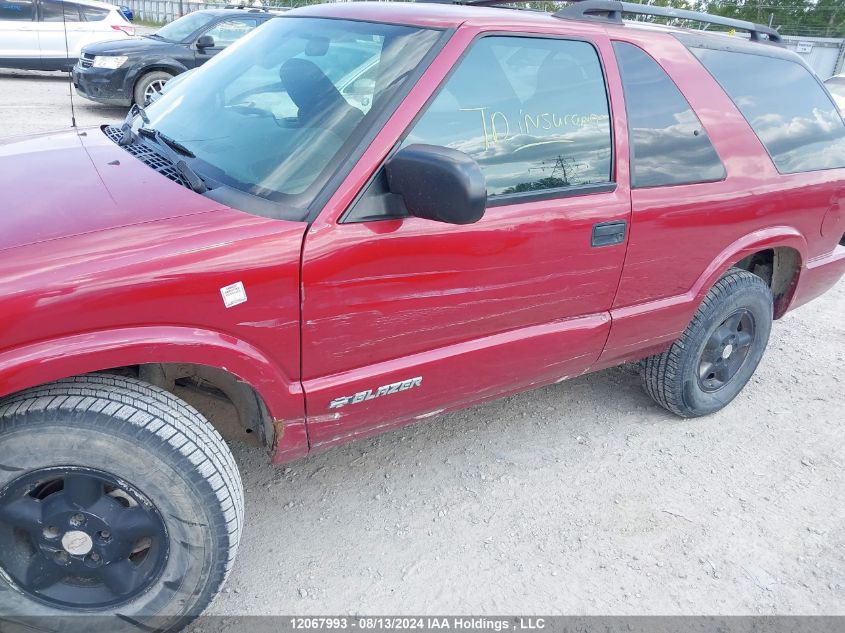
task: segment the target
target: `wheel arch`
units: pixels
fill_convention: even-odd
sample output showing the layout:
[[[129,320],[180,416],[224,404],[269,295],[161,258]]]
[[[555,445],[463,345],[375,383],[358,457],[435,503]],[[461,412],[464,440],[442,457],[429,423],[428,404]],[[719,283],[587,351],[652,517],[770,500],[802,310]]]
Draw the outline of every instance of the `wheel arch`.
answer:
[[[39,342],[0,352],[0,397],[61,379],[88,373],[129,369],[146,381],[169,390],[179,378],[195,378],[209,384],[224,394],[236,406],[242,427],[258,431],[277,462],[303,456],[308,450],[304,413],[304,400],[299,382],[286,375],[274,362],[253,346],[228,334],[195,328],[155,326],[119,329],[80,334]]]
[[[134,98],[134,91],[138,82],[146,75],[152,72],[160,71],[169,73],[176,76],[185,72],[190,69],[182,64],[173,60],[159,60],[145,64],[133,70],[133,73],[127,77],[126,89]]]
[[[786,313],[790,306],[796,289],[802,266],[801,254],[795,248],[788,246],[778,246],[761,250],[735,263],[734,267],[748,271],[760,277],[769,285],[774,301],[774,318],[779,319]]]
[[[764,279],[771,289],[774,301],[774,318],[779,319],[787,312],[791,304],[800,275],[807,259],[807,242],[799,230],[789,226],[779,226],[765,229],[746,235],[732,243],[717,255],[693,286],[695,309],[699,305],[705,294],[727,270],[734,267],[744,269]]]

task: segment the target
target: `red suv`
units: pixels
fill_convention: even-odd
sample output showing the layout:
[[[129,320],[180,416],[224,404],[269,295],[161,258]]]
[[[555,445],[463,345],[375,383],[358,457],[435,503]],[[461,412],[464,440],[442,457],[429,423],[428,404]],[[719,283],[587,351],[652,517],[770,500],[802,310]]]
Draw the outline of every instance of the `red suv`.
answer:
[[[845,124],[818,78],[767,27],[702,14],[602,0],[587,0],[555,13],[431,3],[341,3],[303,8],[266,23],[122,124],[12,141],[0,147],[3,200],[0,278],[0,614],[48,616],[59,631],[83,626],[79,613],[120,614],[119,621],[90,626],[182,626],[209,604],[230,571],[244,520],[242,485],[231,453],[207,418],[173,393],[178,388],[211,390],[235,403],[243,427],[260,437],[276,465],[360,437],[483,401],[627,362],[641,361],[645,388],[661,406],[682,417],[705,415],[726,406],[750,379],[766,347],[773,319],[829,290],[845,270]],[[623,13],[646,13],[706,22],[750,33],[742,36],[621,21]]]

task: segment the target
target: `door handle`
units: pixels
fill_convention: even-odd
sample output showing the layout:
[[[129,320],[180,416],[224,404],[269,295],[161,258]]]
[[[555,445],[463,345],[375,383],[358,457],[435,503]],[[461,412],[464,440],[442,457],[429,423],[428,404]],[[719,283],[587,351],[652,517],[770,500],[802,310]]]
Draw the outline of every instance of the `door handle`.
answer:
[[[591,245],[593,247],[600,247],[620,244],[625,241],[627,221],[611,221],[609,222],[598,223],[593,226]]]

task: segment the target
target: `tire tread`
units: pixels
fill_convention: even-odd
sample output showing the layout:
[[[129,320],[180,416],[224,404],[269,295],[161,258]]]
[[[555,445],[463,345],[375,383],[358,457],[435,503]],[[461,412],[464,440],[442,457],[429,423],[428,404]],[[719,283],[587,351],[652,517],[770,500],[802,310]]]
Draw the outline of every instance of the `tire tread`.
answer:
[[[745,270],[732,268],[723,275],[706,294],[688,326],[681,335],[665,352],[643,359],[640,364],[642,382],[645,390],[652,399],[667,410],[681,417],[691,417],[695,415],[683,401],[683,382],[680,372],[683,356],[689,347],[691,338],[704,324],[708,316],[715,308],[743,286],[764,284],[761,278]]]
[[[219,558],[223,566],[211,578],[203,603],[196,605],[197,614],[208,605],[220,589],[231,571],[244,524],[244,497],[242,480],[231,451],[215,428],[195,408],[169,392],[138,379],[108,374],[86,374],[21,391],[0,400],[0,430],[13,426],[26,424],[27,415],[37,413],[59,413],[73,417],[93,412],[111,416],[122,429],[130,428],[130,434],[149,447],[168,450],[185,464],[188,476],[214,496],[217,518],[214,526],[219,542],[226,545],[226,552]]]

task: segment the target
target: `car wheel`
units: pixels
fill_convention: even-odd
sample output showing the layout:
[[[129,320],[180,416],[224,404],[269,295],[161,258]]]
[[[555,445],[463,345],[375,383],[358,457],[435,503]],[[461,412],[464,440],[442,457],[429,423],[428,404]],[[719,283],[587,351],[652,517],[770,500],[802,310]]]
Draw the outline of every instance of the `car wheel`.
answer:
[[[99,632],[126,630],[177,630],[201,613],[221,588],[231,568],[241,532],[244,514],[242,481],[230,451],[218,433],[196,410],[170,393],[138,380],[103,374],[92,374],[45,385],[0,400],[0,613],[4,617],[25,619],[34,630]]]
[[[718,411],[729,403],[743,388],[755,371],[767,346],[773,318],[773,304],[771,290],[761,278],[744,270],[732,269],[721,278],[707,294],[688,327],[677,341],[664,353],[647,358],[641,362],[641,373],[645,389],[656,402],[670,411],[682,417],[697,417]]]
[[[172,74],[162,71],[154,71],[144,75],[136,82],[134,90],[134,102],[144,107],[150,104],[161,92],[164,86],[169,80],[173,78]]]

